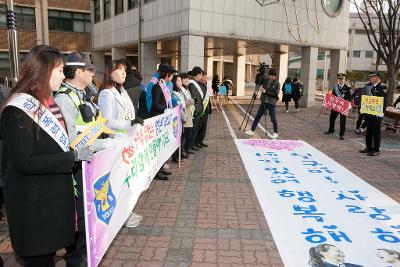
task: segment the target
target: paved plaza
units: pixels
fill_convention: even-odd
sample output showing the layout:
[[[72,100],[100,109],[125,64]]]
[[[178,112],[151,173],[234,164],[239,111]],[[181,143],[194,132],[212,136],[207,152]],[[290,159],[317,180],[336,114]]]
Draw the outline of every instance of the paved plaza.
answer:
[[[282,262],[254,191],[231,135],[226,119],[229,121],[237,138],[247,138],[244,133],[238,130],[243,117],[243,112],[232,99],[223,109],[226,115],[225,119],[222,112],[214,109],[209,119],[207,142],[209,146],[183,162],[182,168],[170,163],[173,174],[169,181],[154,180],[148,190],[142,194],[135,208],[136,213],[143,215],[143,221],[139,227],[130,229],[122,228],[103,260],[100,266],[202,266],[206,267],[221,266],[283,266]],[[325,115],[318,116],[320,108],[316,107],[300,110],[299,114],[292,111],[285,114],[283,105],[279,105],[277,113],[279,128],[279,139],[304,140],[332,158],[372,185],[399,202],[400,198],[400,134],[382,132],[383,148],[380,155],[376,157],[368,157],[357,152],[363,148],[363,137],[354,133],[353,119],[349,118],[344,142],[340,140],[338,135],[328,136],[322,133],[327,130],[329,117]],[[3,219],[0,231],[0,252],[6,266],[20,266],[13,254],[8,236],[6,223]],[[266,138],[265,134],[257,127],[255,138]],[[272,127],[268,117],[266,126],[263,118],[260,123],[270,131]],[[66,266],[61,258],[56,266]],[[241,100],[241,106],[246,109],[246,102]],[[57,254],[62,255],[62,251]]]

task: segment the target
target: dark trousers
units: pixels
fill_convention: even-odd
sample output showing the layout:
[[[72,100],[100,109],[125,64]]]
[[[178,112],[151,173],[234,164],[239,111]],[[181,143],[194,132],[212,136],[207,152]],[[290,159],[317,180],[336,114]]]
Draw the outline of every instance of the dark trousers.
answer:
[[[54,267],[55,265],[55,252],[52,253],[47,255],[34,256],[30,257],[23,257],[23,266],[26,267]]]
[[[295,109],[298,109],[299,107],[299,105],[298,100],[293,99],[295,104]],[[289,107],[289,101],[285,101],[285,107],[287,111]]]
[[[360,129],[361,128],[365,129],[366,125],[366,114],[364,113],[360,113],[360,108],[358,108],[358,111],[359,115],[358,119],[356,123],[356,129]]]
[[[201,119],[201,125],[199,126],[199,130],[196,142],[197,143],[203,142],[205,138],[206,134],[207,127],[208,121],[208,114],[204,114]]]
[[[184,128],[182,144],[184,148],[185,152],[186,151],[190,149],[190,144],[191,140],[192,130],[194,128],[190,127],[186,127]]]
[[[271,121],[273,125],[274,133],[278,133],[278,129],[276,115],[276,108],[275,104],[271,104],[263,102],[261,102],[261,103],[258,110],[252,125],[251,130],[254,132],[260,120],[265,113],[265,115],[268,113],[270,117]]]
[[[342,136],[344,136],[346,124],[346,116],[340,113],[333,110],[331,110],[330,117],[330,121],[329,132],[334,133],[334,128],[335,122],[337,118],[338,115],[340,114],[340,131],[339,135]]]
[[[190,147],[194,146],[196,143],[198,133],[201,122],[201,119],[199,115],[197,116],[195,116],[193,120],[193,126],[191,136]]]
[[[366,122],[367,126],[366,137],[366,146],[367,150],[378,152],[379,152],[381,139],[381,130],[382,118],[372,115],[366,115]]]
[[[79,168],[74,171],[74,178],[77,184],[78,196],[76,199],[76,203],[78,230],[75,237],[75,243],[71,246],[66,248],[67,253],[64,258],[68,266],[79,266],[85,260],[86,256],[86,246],[85,223],[84,214],[83,187],[82,174],[82,170],[83,169]]]

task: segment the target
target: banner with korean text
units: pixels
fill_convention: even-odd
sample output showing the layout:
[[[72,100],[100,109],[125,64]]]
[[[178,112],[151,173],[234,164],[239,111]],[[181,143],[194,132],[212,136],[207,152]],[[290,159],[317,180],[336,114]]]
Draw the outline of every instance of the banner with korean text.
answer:
[[[400,204],[373,187],[327,156],[304,141],[266,140],[249,140],[239,139],[235,141],[251,181],[284,264],[287,267],[329,267],[333,266],[354,267],[379,267],[398,266],[400,253]]]
[[[145,120],[144,124],[131,134],[120,138],[115,146],[96,154],[94,160],[83,164],[83,175],[84,187],[86,235],[88,254],[88,266],[92,267],[98,265],[113,240],[131,213],[141,193],[148,188],[153,178],[162,166],[180,145],[181,131],[181,110],[179,106],[174,109],[168,109],[164,114]]]
[[[323,106],[327,108],[335,111],[347,116],[348,115],[350,110],[351,110],[351,103],[348,101],[342,98],[336,96],[332,94],[326,93],[323,102]]]
[[[384,99],[383,97],[362,95],[360,113],[364,113],[382,117],[384,116]]]

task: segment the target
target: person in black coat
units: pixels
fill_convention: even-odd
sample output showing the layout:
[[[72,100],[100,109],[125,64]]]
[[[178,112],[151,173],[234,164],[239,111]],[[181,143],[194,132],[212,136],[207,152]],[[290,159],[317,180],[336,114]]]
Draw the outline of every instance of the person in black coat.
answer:
[[[299,100],[301,99],[303,88],[303,84],[296,78],[293,79],[292,88],[292,98],[295,103],[295,108],[297,113],[299,110]]]
[[[377,116],[369,114],[366,114],[365,118],[367,126],[366,139],[366,148],[358,152],[363,153],[367,153],[368,156],[373,156],[378,155],[380,151],[381,135],[381,131],[382,117]],[[379,72],[372,72],[369,76],[371,84],[370,93],[372,96],[383,97],[384,101],[383,113],[385,112],[387,105],[387,94],[388,88],[382,83]]]
[[[141,96],[142,92],[141,87],[141,80],[137,76],[141,77],[140,73],[136,70],[134,70],[132,65],[129,60],[125,59],[120,60],[125,64],[126,68],[126,78],[124,84],[123,83],[124,88],[127,92],[134,106],[136,116],[139,112],[139,100]]]
[[[15,106],[17,94],[21,94],[25,98],[33,97],[42,104],[35,109],[36,115],[39,109],[46,110],[56,125],[58,121],[61,128],[66,128],[59,108],[52,97],[52,91],[58,90],[64,77],[63,72],[64,57],[57,49],[46,46],[39,46],[32,49],[21,68],[20,79],[13,89],[10,96],[2,107],[0,130],[3,142],[2,151],[2,174],[4,178],[4,185],[5,203],[11,243],[16,254],[23,258],[24,266],[55,266],[55,255],[56,251],[72,245],[75,239],[75,207],[72,171],[76,161],[83,160],[89,160],[94,156],[88,147],[79,148],[73,152],[68,150],[68,143],[63,146],[54,139],[34,120],[21,108]]]
[[[216,74],[212,81],[212,88],[214,95],[214,96],[218,96],[220,82],[218,74],[217,76]]]
[[[202,76],[203,71],[200,66],[195,66],[189,74],[193,77],[188,86],[188,90],[190,91],[192,98],[195,102],[195,111],[193,115],[193,125],[190,144],[190,148],[189,153],[195,153],[192,151],[197,151],[201,148],[195,146],[196,144],[198,134],[201,124],[201,115],[203,111],[203,100],[204,94],[201,88],[200,83]]]
[[[351,94],[351,89],[349,85],[345,84],[345,79],[346,75],[342,73],[338,73],[340,74],[337,74],[337,83],[334,87],[332,94],[349,102],[351,102],[352,92]],[[332,110],[331,111],[330,116],[330,120],[329,129],[325,134],[335,133],[334,132],[334,126],[336,119],[339,114],[339,112]],[[341,140],[344,140],[344,136],[346,125],[346,115],[340,114],[340,131],[339,135]]]
[[[200,124],[195,146],[198,148],[208,147],[208,145],[204,142],[205,136],[206,138],[206,133],[208,122],[208,115],[211,114],[211,104],[210,100],[205,103],[205,101],[207,94],[207,74],[204,70],[202,73],[202,78],[200,83],[199,81],[199,84],[202,90],[203,94],[203,110],[200,117]]]

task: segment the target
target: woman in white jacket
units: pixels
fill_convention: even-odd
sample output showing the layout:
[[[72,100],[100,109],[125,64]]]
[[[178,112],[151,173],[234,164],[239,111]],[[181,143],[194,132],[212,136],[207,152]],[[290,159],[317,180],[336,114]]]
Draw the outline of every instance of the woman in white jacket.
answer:
[[[125,133],[132,133],[135,129],[135,125],[139,124],[143,124],[143,120],[139,118],[135,118],[135,113],[134,106],[128,94],[123,86],[126,76],[126,67],[121,60],[117,60],[113,64],[106,67],[106,69],[102,84],[100,85],[98,98],[97,100],[100,112],[101,112],[103,117],[107,120],[106,124],[108,128],[116,132]],[[125,225],[125,226],[130,228],[139,226],[142,216],[132,212]]]
[[[123,87],[126,76],[126,68],[122,61],[117,60],[111,65],[107,67],[102,84],[100,85],[98,99],[98,105],[103,117],[107,119],[107,127],[116,132],[126,132],[131,130],[135,124],[143,124],[143,120],[136,118],[134,106],[127,92]]]

